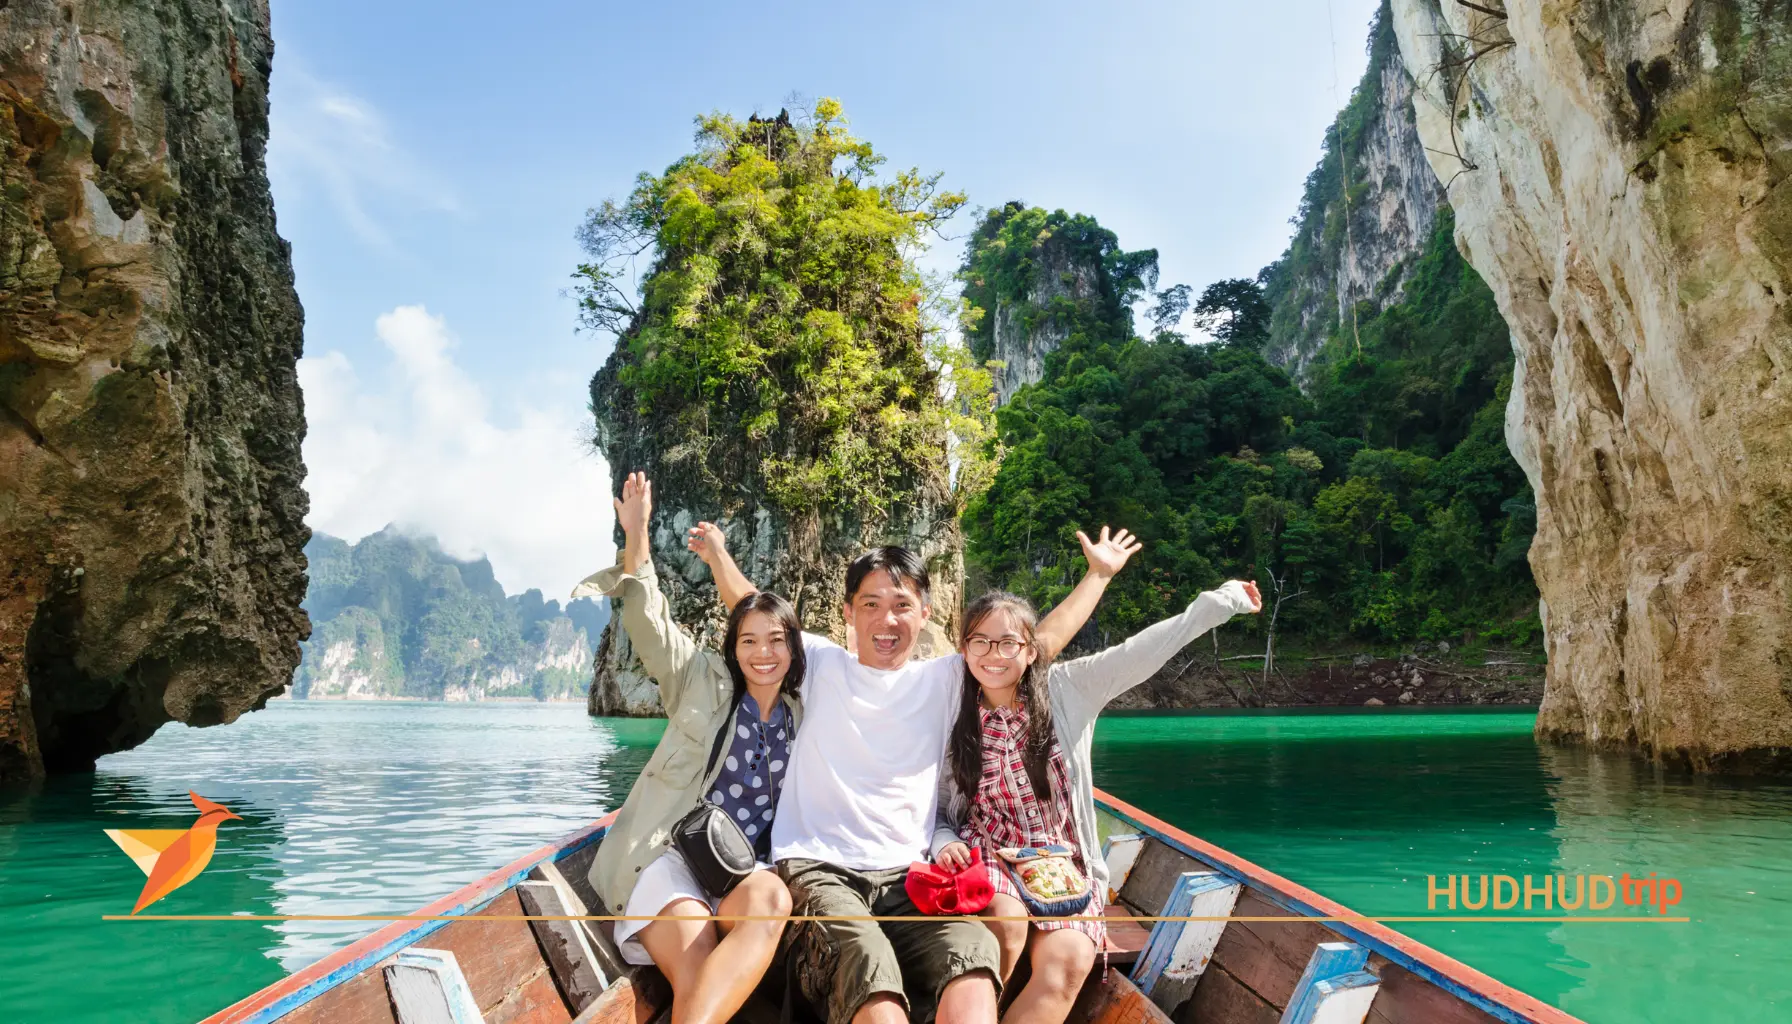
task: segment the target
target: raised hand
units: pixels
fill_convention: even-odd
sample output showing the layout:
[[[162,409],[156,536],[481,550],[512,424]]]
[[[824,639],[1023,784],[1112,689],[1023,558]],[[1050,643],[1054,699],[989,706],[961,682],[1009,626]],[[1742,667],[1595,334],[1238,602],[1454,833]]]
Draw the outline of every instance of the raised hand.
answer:
[[[623,484],[621,496],[613,501],[617,521],[627,537],[638,537],[645,538],[652,507],[651,483],[644,472],[630,472]]]
[[[686,547],[714,569],[717,557],[727,555],[727,537],[720,527],[712,522],[700,522],[688,531]]]
[[[1101,529],[1099,541],[1093,541],[1080,530],[1076,534],[1082,546],[1092,574],[1108,577],[1116,575],[1124,566],[1131,556],[1142,548],[1142,544],[1127,530],[1121,529],[1110,535],[1110,528],[1105,526]]]
[[[1243,586],[1252,603],[1251,612],[1256,613],[1260,612],[1262,608],[1262,597],[1257,584],[1253,581],[1244,581]]]

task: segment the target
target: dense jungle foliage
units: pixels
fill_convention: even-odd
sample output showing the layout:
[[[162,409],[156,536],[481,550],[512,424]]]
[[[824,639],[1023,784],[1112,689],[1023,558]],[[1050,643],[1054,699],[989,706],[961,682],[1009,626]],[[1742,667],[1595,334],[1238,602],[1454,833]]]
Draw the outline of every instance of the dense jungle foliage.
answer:
[[[294,680],[294,697],[306,698],[331,668],[323,663],[327,652],[336,647],[350,658],[341,668],[371,680],[367,695],[441,699],[446,688],[476,685],[488,696],[548,698],[582,696],[588,684],[591,652],[609,616],[608,605],[585,597],[562,606],[535,589],[507,597],[486,559],[461,560],[444,553],[432,539],[408,536],[390,527],[353,544],[317,532],[306,546],[310,579],[304,607],[315,625]]]
[[[1252,576],[1262,583],[1268,612],[1281,593],[1280,630],[1319,642],[1348,638],[1374,643],[1478,635],[1526,643],[1536,630],[1536,591],[1525,559],[1536,522],[1532,492],[1503,441],[1503,416],[1513,361],[1507,330],[1488,288],[1454,248],[1452,212],[1443,206],[1426,245],[1348,316],[1340,316],[1334,285],[1345,239],[1345,216],[1374,206],[1363,175],[1354,172],[1382,118],[1380,76],[1398,52],[1385,2],[1370,31],[1368,70],[1327,134],[1321,160],[1307,179],[1289,250],[1255,278],[1214,282],[1192,303],[1186,286],[1156,291],[1156,250],[1128,252],[1091,218],[1011,204],[986,216],[969,241],[960,275],[970,307],[966,333],[978,358],[991,357],[998,309],[1027,332],[1047,325],[1065,340],[1046,361],[1044,377],[998,411],[998,439],[1009,448],[991,487],[966,510],[967,564],[985,580],[1049,605],[1069,589],[1081,570],[1074,530],[1108,523],[1134,528],[1149,545],[1112,587],[1097,616],[1100,628],[1118,637],[1162,617],[1225,577]],[[1265,356],[1285,357],[1295,336],[1316,331],[1325,338],[1301,388]],[[1198,345],[1172,329],[1186,320],[1214,341]],[[1151,325],[1136,331],[1130,310],[1143,299]],[[1242,627],[1263,630],[1267,614]]]
[[[582,320],[587,327],[615,333],[626,350],[617,381],[669,450],[687,448],[710,468],[749,461],[772,501],[791,513],[850,510],[857,518],[876,518],[901,482],[945,476],[947,432],[974,442],[966,451],[983,452],[989,377],[943,341],[950,318],[942,283],[925,280],[911,259],[931,231],[963,205],[964,196],[940,188],[940,176],[909,171],[878,177],[883,158],[848,132],[839,103],[823,99],[806,115],[742,121],[720,114],[698,118],[697,149],[657,175],[642,174],[625,202],[609,201],[589,213],[579,238],[589,258],[577,271]],[[962,481],[978,483],[976,463]]]
[[[1225,280],[1207,288],[1190,312],[1216,341],[1197,345],[1170,329],[1137,334],[1130,311],[1155,277],[1155,252],[1129,253],[1089,218],[1012,205],[990,214],[971,239],[961,276],[973,307],[973,338],[999,303],[1014,303],[1024,325],[1052,321],[1067,332],[1039,383],[1024,388],[997,414],[999,439],[1009,448],[990,489],[971,503],[965,518],[969,565],[986,580],[1048,605],[1066,593],[1081,571],[1074,531],[1107,523],[1135,529],[1148,546],[1111,588],[1099,614],[1099,628],[1122,636],[1171,612],[1229,575],[1256,577],[1270,602],[1282,590],[1281,628],[1318,640],[1349,636],[1368,641],[1455,637],[1466,630],[1523,641],[1534,628],[1535,591],[1524,559],[1535,521],[1528,486],[1504,444],[1501,426],[1512,355],[1490,292],[1455,250],[1449,213],[1442,214],[1399,303],[1361,313],[1362,352],[1335,333],[1320,360],[1309,396],[1264,357],[1272,306],[1258,280]],[[1074,252],[1099,278],[1094,294],[1031,307],[1032,267],[1064,265],[1063,251]],[[1167,323],[1188,301],[1168,289],[1157,294],[1152,318]]]

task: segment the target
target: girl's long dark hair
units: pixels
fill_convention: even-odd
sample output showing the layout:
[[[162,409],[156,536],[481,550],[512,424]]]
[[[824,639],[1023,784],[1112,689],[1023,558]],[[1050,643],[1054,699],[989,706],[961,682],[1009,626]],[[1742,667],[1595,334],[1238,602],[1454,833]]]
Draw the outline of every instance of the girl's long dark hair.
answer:
[[[1053,797],[1049,762],[1056,734],[1047,688],[1048,666],[1037,657],[1023,672],[1015,695],[1028,711],[1028,733],[1023,749],[1023,762],[1034,794],[1043,801]],[[981,720],[979,702],[981,687],[970,671],[967,650],[960,709],[949,738],[949,767],[957,786],[967,801],[974,801],[979,789],[983,763]],[[1008,611],[1030,646],[1034,645],[1038,616],[1029,601],[1010,593],[994,590],[975,599],[963,612],[960,649],[988,616],[999,609]]]
[[[805,673],[806,663],[801,624],[793,607],[784,598],[766,591],[759,591],[737,602],[730,614],[722,644],[723,657],[733,682],[735,703],[739,703],[747,689],[745,678],[739,663],[736,649],[740,631],[746,617],[753,612],[761,612],[769,616],[784,629],[790,654],[790,666],[784,678],[780,694],[799,692]]]

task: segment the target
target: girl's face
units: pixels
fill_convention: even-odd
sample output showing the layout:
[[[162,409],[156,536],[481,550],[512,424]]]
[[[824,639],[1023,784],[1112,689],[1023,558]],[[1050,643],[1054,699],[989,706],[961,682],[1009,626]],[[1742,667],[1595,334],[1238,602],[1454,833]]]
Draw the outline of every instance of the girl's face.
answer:
[[[1034,646],[1010,610],[1003,607],[996,607],[975,623],[965,640],[963,653],[973,678],[985,689],[1003,690],[1014,687],[1037,656]],[[1011,657],[1004,657],[1003,648],[1013,653]]]
[[[736,639],[735,656],[748,684],[767,685],[781,683],[790,668],[791,660],[790,641],[783,626],[772,616],[760,611],[751,611],[742,620]]]

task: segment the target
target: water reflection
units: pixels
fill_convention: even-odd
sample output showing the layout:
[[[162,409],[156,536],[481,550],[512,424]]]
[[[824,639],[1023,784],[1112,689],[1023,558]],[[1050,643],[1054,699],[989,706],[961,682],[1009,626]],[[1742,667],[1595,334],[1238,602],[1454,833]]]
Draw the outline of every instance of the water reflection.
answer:
[[[0,968],[0,988],[20,1020],[194,1020],[378,927],[365,922],[203,923],[102,923],[99,916],[128,912],[145,878],[100,830],[107,827],[185,828],[198,815],[186,794],[190,787],[246,818],[223,825],[212,863],[198,879],[154,905],[153,913],[364,914],[408,912],[589,821],[621,801],[663,724],[592,721],[575,705],[277,704],[225,729],[166,727],[143,748],[105,758],[92,776],[63,777],[0,803],[0,943],[44,951],[46,961],[77,965],[90,983],[72,990],[65,977],[14,962]]]

